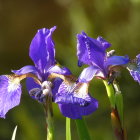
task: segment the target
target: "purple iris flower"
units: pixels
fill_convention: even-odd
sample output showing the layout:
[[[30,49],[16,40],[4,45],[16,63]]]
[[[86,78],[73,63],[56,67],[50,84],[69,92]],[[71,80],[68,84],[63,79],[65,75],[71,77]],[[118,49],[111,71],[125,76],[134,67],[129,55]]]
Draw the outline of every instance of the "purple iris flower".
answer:
[[[27,89],[31,97],[40,102],[45,103],[47,96],[51,97],[53,101],[59,104],[60,110],[64,116],[76,119],[80,118],[84,115],[88,115],[97,109],[98,104],[97,100],[93,98],[88,95],[88,85],[86,82],[85,84],[74,81],[70,78],[72,76],[70,70],[64,67],[61,67],[56,64],[54,43],[52,39],[52,34],[56,28],[55,26],[49,30],[44,28],[39,30],[38,31],[32,41],[30,46],[29,55],[34,62],[34,66],[30,65],[25,66],[18,70],[11,70],[15,74],[8,75],[4,75],[0,76],[0,117],[5,118],[6,113],[15,106],[19,105],[21,96],[21,86],[20,81],[26,78]]]
[[[127,68],[129,71],[134,80],[138,82],[140,85],[140,55],[139,53],[136,57],[136,59],[132,60],[129,64]]]
[[[26,82],[27,90],[28,90],[30,95],[35,99],[40,101],[43,99],[39,97],[43,94],[41,93],[45,86],[49,86],[50,82],[47,81],[48,77],[51,73],[63,74],[64,75],[69,75],[71,74],[70,70],[65,67],[61,67],[57,65],[55,58],[55,52],[54,43],[52,39],[52,34],[56,28],[56,26],[55,26],[50,29],[43,28],[43,29],[38,30],[30,45],[29,55],[30,57],[33,61],[35,66],[28,65],[23,67],[19,70],[13,70],[11,71],[17,75],[21,75],[31,73],[35,75],[37,77],[41,84],[36,83],[33,78],[27,78]]]
[[[83,115],[84,116],[92,114],[93,112],[97,110],[98,106],[98,101],[92,97],[88,93],[88,83],[80,83],[75,77],[71,76],[65,76],[65,77],[60,86],[59,87],[59,88],[55,95],[55,102],[60,105],[59,106],[61,113],[66,117],[68,117],[74,119],[81,119]]]
[[[38,30],[38,31],[32,41],[30,47],[29,55],[30,57],[33,61],[35,65],[35,66],[30,65],[22,67],[20,70],[13,70],[11,71],[15,74],[9,75],[4,75],[0,76],[0,117],[5,118],[6,113],[11,109],[16,106],[19,105],[21,96],[21,88],[20,81],[24,79],[25,78],[27,78],[27,88],[29,92],[30,95],[35,99],[41,102],[45,101],[44,100],[44,96],[50,92],[50,87],[52,86],[51,82],[47,81],[48,75],[52,73],[55,73],[67,75],[71,74],[71,72],[66,68],[60,68],[60,67],[56,65],[55,54],[54,43],[52,39],[52,34],[56,28],[55,25],[53,28],[49,29],[45,29],[45,28]]]
[[[89,82],[95,76],[103,79],[107,79],[108,78],[110,74],[116,66],[123,66],[129,63],[129,59],[128,56],[117,56],[113,54],[115,52],[113,51],[107,53],[106,50],[108,48],[112,45],[101,37],[96,38],[98,39],[91,38],[86,35],[86,33],[82,32],[82,33],[77,35],[77,50],[78,62],[78,66],[83,66],[81,65],[85,64],[89,65],[89,67],[85,68],[81,74],[79,78],[79,81],[82,82]]]

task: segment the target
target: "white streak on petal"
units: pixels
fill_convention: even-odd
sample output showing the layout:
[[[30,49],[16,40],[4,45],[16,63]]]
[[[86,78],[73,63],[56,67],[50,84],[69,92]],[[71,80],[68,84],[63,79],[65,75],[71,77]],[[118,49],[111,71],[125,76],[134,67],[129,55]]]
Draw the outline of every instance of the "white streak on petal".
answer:
[[[86,95],[87,97],[88,91],[88,84],[86,83],[82,83],[82,84],[78,89],[78,90],[74,95],[74,97],[85,99]]]
[[[14,78],[9,78],[8,85],[7,89],[8,87],[7,91],[10,92],[12,92],[18,89],[20,84],[20,82],[19,78],[16,78],[12,79]]]

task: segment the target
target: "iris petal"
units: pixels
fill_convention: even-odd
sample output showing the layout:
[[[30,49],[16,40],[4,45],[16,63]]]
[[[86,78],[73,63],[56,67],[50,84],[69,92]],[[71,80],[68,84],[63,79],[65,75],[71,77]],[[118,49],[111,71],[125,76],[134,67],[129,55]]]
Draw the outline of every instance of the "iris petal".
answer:
[[[88,66],[90,67],[85,68],[80,75],[78,79],[79,82],[86,83],[92,80],[95,75],[96,77],[96,74],[99,70],[100,72],[100,69],[96,67],[92,66]]]
[[[77,105],[76,104],[80,106],[88,106],[91,102],[91,97],[88,93],[88,84],[86,83],[68,83],[64,81],[59,87],[58,91],[55,95],[55,103],[62,104],[73,104]]]
[[[52,39],[52,34],[56,28],[55,26],[50,29],[43,28],[43,29],[38,30],[38,31],[32,41],[30,47],[30,52],[29,54],[31,58],[35,64],[35,65],[40,71],[42,73],[45,71],[43,70],[51,67],[51,66],[55,64],[55,56],[54,43]]]
[[[80,87],[76,88],[77,84],[75,83],[69,84],[66,82],[61,82],[63,83],[59,86],[58,93],[56,93],[55,98],[55,102],[57,103],[66,104],[70,104],[68,103],[83,105],[91,101],[90,100],[90,99],[87,93],[86,94],[87,85],[84,90],[84,87],[82,93],[81,93],[78,91],[76,94],[76,90],[79,90],[79,88]]]
[[[59,104],[59,107],[62,114],[66,117],[68,117],[72,119],[82,119],[82,116],[84,116],[92,114],[98,107],[98,101],[95,99],[91,97],[91,103],[87,106],[81,106],[73,104]]]
[[[104,49],[106,49],[110,47],[111,45],[111,44],[101,37],[99,36],[97,39],[102,45]]]
[[[130,73],[131,75],[134,79],[136,81],[140,84],[140,69],[138,70],[130,70]]]
[[[59,87],[61,84],[63,80],[59,78],[57,78],[53,81],[53,85],[52,92],[54,99],[55,97],[55,96],[58,91]]]
[[[77,37],[77,53],[79,64],[84,63],[84,64],[93,65],[99,67],[100,69],[104,69],[104,59],[106,54],[105,51],[106,48],[110,46],[106,42],[105,44],[105,40],[98,38],[99,39],[94,39],[89,37],[83,32],[82,34],[78,34]]]
[[[68,117],[74,119],[81,119],[82,117],[83,116],[88,115],[94,112],[98,107],[98,101],[90,96],[91,95],[87,94],[88,90],[87,91],[88,85],[87,83],[82,83],[81,88],[79,85],[78,88],[74,87],[78,84],[81,84],[79,83],[78,83],[67,85],[64,81],[60,86],[58,90],[58,93],[56,93],[55,98],[55,102],[58,103],[61,113],[66,117]]]
[[[60,68],[59,66],[55,65],[56,66],[52,66],[48,71],[50,73],[55,73],[65,75],[70,75],[71,73],[69,69],[65,67]]]
[[[29,78],[26,79],[26,87],[28,91],[28,92],[32,89],[37,88],[41,88],[41,86],[34,81],[34,79],[29,77]]]
[[[108,57],[106,63],[107,68],[109,66],[119,66],[117,65],[121,66],[119,65],[124,65],[128,63],[129,63],[130,59],[129,60],[128,56],[110,56],[112,57]]]
[[[136,56],[137,60],[137,66],[140,67],[140,54],[139,54]]]
[[[33,73],[37,75],[38,75],[38,70],[36,69],[37,68],[31,65],[26,65],[28,66],[25,66],[18,70],[13,70],[11,71],[17,75],[20,75],[29,73]]]
[[[11,109],[16,106],[19,105],[21,96],[21,86],[18,80],[16,79],[12,79],[12,77],[7,76],[3,75],[1,76],[0,77],[0,116],[1,118],[5,118],[6,113]]]
[[[85,37],[84,39],[83,35],[79,34],[77,36],[77,52],[78,60],[78,64],[80,64],[80,67],[82,63],[90,65],[91,61],[90,60],[90,56],[88,56],[88,51],[85,44]]]
[[[59,103],[64,104],[77,104],[81,106],[86,106],[90,104],[91,100],[90,96],[87,95],[85,98],[80,98],[79,96],[79,98],[74,96],[73,94],[67,94],[63,95],[61,94],[57,94],[57,96],[55,98],[55,103],[61,104]]]
[[[127,67],[131,75],[135,81],[137,81],[140,85],[140,55],[139,53],[136,57],[136,59],[134,59],[134,62],[130,63]]]

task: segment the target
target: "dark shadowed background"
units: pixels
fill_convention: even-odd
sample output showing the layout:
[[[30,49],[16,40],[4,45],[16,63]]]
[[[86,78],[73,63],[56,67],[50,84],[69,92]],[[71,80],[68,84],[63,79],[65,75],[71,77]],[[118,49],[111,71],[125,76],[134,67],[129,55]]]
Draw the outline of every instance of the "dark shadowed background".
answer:
[[[28,55],[29,45],[37,30],[44,27],[49,28],[55,25],[57,26],[57,30],[53,33],[53,38],[55,42],[56,52],[56,59],[63,65],[70,68],[74,75],[78,76],[83,68],[77,68],[76,43],[76,34],[85,31],[90,36],[95,38],[100,35],[102,36],[112,44],[112,49],[115,49],[118,55],[124,55],[128,54],[133,59],[140,51],[140,0],[0,0],[0,74],[9,74],[11,69],[18,69],[24,66],[33,64]],[[25,80],[22,85],[23,87],[23,92],[20,105],[8,112],[6,119],[0,119],[0,140],[7,140],[11,139],[12,132],[15,126],[18,125],[17,136],[16,140],[45,140],[46,138],[45,120],[43,108],[39,103],[29,97],[25,85]],[[140,140],[140,85],[132,80],[127,70],[123,70],[119,78],[120,84],[124,98],[124,105],[125,123],[128,134],[128,140]],[[90,91],[95,98],[99,100],[99,108],[96,112],[89,116],[85,117],[93,140],[114,140],[110,119],[110,106],[105,89],[101,80],[94,80],[90,85]],[[56,140],[65,140],[65,119],[58,110],[57,105],[54,105],[54,113],[56,136]],[[74,121],[72,121],[72,140],[76,140],[78,139],[76,131],[76,127]]]

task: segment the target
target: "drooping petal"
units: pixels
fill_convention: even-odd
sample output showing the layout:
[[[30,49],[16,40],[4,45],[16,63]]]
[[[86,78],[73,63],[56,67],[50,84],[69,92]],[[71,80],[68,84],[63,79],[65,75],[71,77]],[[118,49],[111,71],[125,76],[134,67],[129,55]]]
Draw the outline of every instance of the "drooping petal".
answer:
[[[71,73],[71,72],[68,68],[64,67],[62,67],[62,68],[57,65],[53,66],[47,71],[50,73],[55,73],[65,75],[70,75]]]
[[[35,65],[40,71],[42,74],[44,71],[44,69],[48,69],[49,68],[53,65],[55,64],[55,56],[54,43],[52,39],[52,34],[56,28],[56,26],[55,26],[50,29],[43,28],[43,29],[38,30],[38,31],[32,41],[30,47],[30,52],[29,54],[31,58],[35,64]]]
[[[86,83],[68,83],[64,81],[65,82],[61,82],[63,83],[59,86],[58,93],[55,94],[55,103],[62,104],[77,104],[81,106],[86,106],[90,104],[91,102],[91,98],[89,94],[88,93],[88,84]]]
[[[92,80],[95,75],[96,77],[96,75],[98,71],[99,73],[100,69],[94,66],[90,66],[86,68],[85,68],[80,75],[78,79],[79,82],[86,83]]]
[[[77,37],[77,50],[78,62],[79,60],[78,64],[85,63],[83,64],[93,65],[100,68],[100,69],[104,69],[104,64],[105,54],[106,56],[105,50],[109,45],[108,46],[106,42],[105,44],[105,40],[101,39],[101,37],[97,39],[95,39],[88,37],[83,31],[82,34],[78,34]]]
[[[18,70],[13,70],[11,71],[17,75],[21,75],[29,73],[33,73],[37,75],[38,75],[38,71],[36,67],[31,65],[26,65],[28,66],[25,66]]]
[[[140,54],[139,54],[136,56],[137,60],[137,66],[140,67]]]
[[[140,69],[136,69],[138,70],[130,70],[130,73],[134,80],[138,82],[140,85]]]
[[[97,110],[98,106],[98,101],[95,99],[91,97],[91,101],[89,105],[87,106],[81,106],[77,104],[59,104],[59,107],[62,114],[66,117],[68,117],[72,119],[82,119],[82,116],[90,115],[91,114],[95,111]]]
[[[71,84],[71,82],[68,86],[67,83],[63,82],[59,87],[58,92],[55,96],[55,102],[58,103],[61,113],[66,117],[68,117],[74,119],[81,119],[82,117],[82,116],[91,114],[92,113],[98,108],[98,101],[90,96],[91,95],[87,94],[88,90],[88,85],[87,83],[83,83]]]
[[[110,56],[112,57],[108,57],[106,62],[105,63],[107,64],[104,64],[108,67],[109,66],[119,66],[127,64],[131,61],[130,60],[128,56]]]
[[[11,109],[16,106],[19,105],[20,101],[21,93],[21,86],[19,82],[20,82],[19,79],[15,78],[11,76],[2,75],[1,77],[0,75],[0,116],[1,118],[5,118],[6,113]]]
[[[134,62],[130,63],[129,64],[127,67],[127,68],[129,71],[134,80],[138,82],[140,85],[140,55],[139,53],[136,57],[136,59],[134,59]]]
[[[61,104],[59,103],[64,104],[77,104],[81,106],[86,106],[90,104],[91,100],[90,96],[86,95],[88,96],[84,98],[76,97],[72,94],[68,94],[64,95],[60,94],[57,94],[55,97],[55,103]]]

